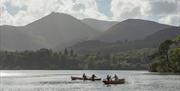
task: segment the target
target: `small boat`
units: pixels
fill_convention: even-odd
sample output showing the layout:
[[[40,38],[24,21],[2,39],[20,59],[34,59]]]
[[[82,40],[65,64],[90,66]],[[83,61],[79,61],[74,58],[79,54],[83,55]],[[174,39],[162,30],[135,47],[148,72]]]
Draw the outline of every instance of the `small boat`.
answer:
[[[81,77],[72,77],[71,75],[71,79],[74,80],[87,80],[96,81],[100,81],[102,79],[100,78],[94,78],[96,79],[88,78],[85,79]]]
[[[112,81],[103,80],[103,83],[106,84],[124,84],[125,83],[125,79],[120,79],[118,80],[110,80]]]
[[[71,79],[74,80],[85,80],[81,77],[72,77],[71,75]]]

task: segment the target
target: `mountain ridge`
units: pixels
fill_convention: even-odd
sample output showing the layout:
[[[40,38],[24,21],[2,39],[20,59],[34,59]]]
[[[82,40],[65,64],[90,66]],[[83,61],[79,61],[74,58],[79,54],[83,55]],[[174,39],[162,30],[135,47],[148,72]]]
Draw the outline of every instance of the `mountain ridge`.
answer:
[[[52,13],[40,19],[29,24],[25,26],[14,26],[6,25],[0,26],[1,30],[18,31],[26,32],[25,33],[25,35],[32,35],[33,40],[38,40],[40,39],[36,39],[39,38],[46,44],[49,45],[48,48],[52,48],[52,49],[58,46],[61,47],[61,44],[62,46],[64,42],[66,43],[73,41],[85,40],[92,38],[94,36],[95,36],[100,33],[100,32],[94,29],[83,23],[79,20],[75,18],[72,16],[66,14],[58,13]],[[19,44],[21,44],[21,42],[16,43]],[[35,35],[37,38],[34,38]],[[24,38],[20,38],[18,39],[22,39]],[[18,48],[14,48],[15,50]],[[24,48],[24,46],[21,47]],[[42,48],[44,47],[43,45]],[[16,37],[18,37],[17,35]],[[65,44],[67,45],[69,44]],[[28,47],[27,49],[29,49]],[[25,48],[24,50],[26,50]],[[13,38],[12,39],[13,41]]]
[[[50,48],[52,49],[59,50],[63,48],[70,47],[76,44],[77,43],[90,40],[93,44],[93,40],[106,42],[127,41],[125,40],[130,41],[142,40],[151,35],[155,33],[164,29],[173,28],[176,26],[172,26],[159,23],[153,21],[137,19],[128,19],[122,22],[97,20],[93,19],[88,19],[90,20],[96,21],[95,25],[99,21],[103,26],[107,24],[110,28],[106,31],[102,32],[102,31],[97,30],[97,28],[92,27],[85,23],[81,20],[77,19],[73,16],[62,13],[56,13],[54,12],[42,18],[27,25],[23,26],[16,26],[4,25],[0,26],[0,31],[7,30],[6,35],[1,38],[2,41],[1,46],[6,47],[10,46],[12,48],[8,48],[6,49],[22,50],[46,48]],[[6,41],[6,39],[7,39],[14,42],[12,43]],[[13,49],[13,45],[15,45],[18,44],[18,46],[14,46],[14,48]],[[4,42],[6,42],[6,45],[3,45]],[[27,41],[22,41],[22,40],[26,40]],[[20,44],[25,44],[23,45]]]
[[[97,30],[105,32],[103,31],[105,31],[112,27],[114,25],[118,23],[118,21],[110,21],[100,20],[88,18],[81,20],[82,22]]]
[[[141,40],[129,41],[120,41],[110,42],[106,42],[98,40],[88,41],[78,43],[70,47],[70,48],[75,50],[80,53],[95,53],[99,52],[106,53],[112,53],[121,52],[129,50],[138,49],[138,50],[144,48],[158,48],[159,44],[166,40],[170,40],[174,39],[178,36],[180,35],[180,27],[172,27],[164,29],[163,29],[152,34]]]
[[[143,39],[149,35],[154,33],[158,31],[166,28],[173,27],[173,26],[162,24],[152,21],[137,19],[127,19],[127,20],[120,22],[117,24],[113,26],[108,30],[106,31],[101,35],[99,37],[95,38],[95,40],[99,40],[107,42],[111,42],[120,41],[128,40],[132,41],[135,40],[139,40]]]

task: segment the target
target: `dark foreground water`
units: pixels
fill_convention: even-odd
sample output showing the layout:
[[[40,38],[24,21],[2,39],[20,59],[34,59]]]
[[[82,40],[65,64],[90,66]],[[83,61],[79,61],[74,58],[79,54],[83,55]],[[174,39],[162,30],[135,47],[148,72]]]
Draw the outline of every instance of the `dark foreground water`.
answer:
[[[75,71],[67,71],[63,70],[57,71],[40,71],[42,70],[36,71],[31,71],[33,70],[25,71],[19,71],[13,70],[15,71],[2,71],[1,69],[0,74],[0,91],[180,91],[180,75],[161,75],[150,73],[146,71],[86,71],[81,71],[83,70]],[[100,81],[93,82],[91,81],[71,81],[70,77],[73,76],[81,76],[83,72],[89,75],[94,74],[98,75],[100,77],[105,78],[107,74],[114,74],[116,73],[119,77],[124,78],[127,80],[126,84],[118,85],[111,85],[109,86],[105,85]]]

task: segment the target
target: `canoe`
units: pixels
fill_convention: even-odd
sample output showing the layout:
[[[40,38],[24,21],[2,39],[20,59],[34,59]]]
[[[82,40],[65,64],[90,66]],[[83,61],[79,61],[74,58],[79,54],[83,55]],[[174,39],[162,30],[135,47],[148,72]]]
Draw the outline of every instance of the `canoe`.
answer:
[[[72,80],[83,80],[83,78],[81,77],[71,77]]]
[[[113,80],[109,81],[105,80],[102,82],[105,84],[124,84],[125,83],[125,79],[118,79],[120,80],[115,81],[117,80]]]
[[[100,81],[102,79],[100,78],[94,78],[96,79],[88,78],[85,79],[81,77],[71,77],[72,80],[87,80],[96,81]]]

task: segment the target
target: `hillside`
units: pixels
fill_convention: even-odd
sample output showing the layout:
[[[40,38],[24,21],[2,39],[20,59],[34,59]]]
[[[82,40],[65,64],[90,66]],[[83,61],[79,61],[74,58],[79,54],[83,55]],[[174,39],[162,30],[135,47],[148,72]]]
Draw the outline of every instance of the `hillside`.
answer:
[[[17,50],[21,51],[26,49],[27,50],[34,50],[44,47],[48,47],[44,41],[39,38],[30,34],[31,33],[27,33],[30,32],[26,30],[22,27],[5,26],[0,26],[0,45],[1,49],[8,50]]]
[[[150,21],[137,19],[130,19],[123,21],[113,26],[108,30],[105,32],[100,36],[95,39],[95,40],[99,40],[107,42],[112,42],[119,41],[130,40],[128,41],[137,40],[141,40],[150,35],[160,30],[167,28],[172,27],[172,26],[162,24]]]
[[[51,14],[40,19],[25,26],[18,27],[8,26],[5,27],[1,26],[2,27],[1,30],[11,31],[15,31],[10,33],[12,33],[12,34],[15,32],[20,33],[16,31],[22,31],[24,35],[23,34],[23,38],[19,36],[12,36],[11,37],[9,41],[6,41],[6,37],[2,38],[2,42],[3,40],[7,42],[12,41],[17,41],[14,43],[6,43],[6,49],[9,49],[8,46],[13,46],[17,45],[22,49],[26,50],[27,49],[34,49],[34,47],[29,45],[33,44],[35,44],[30,42],[32,41],[37,41],[39,42],[38,43],[43,46],[39,46],[36,48],[58,48],[58,49],[66,47],[64,46],[69,46],[77,42],[86,40],[90,39],[95,36],[99,34],[100,32],[94,29],[83,23],[79,20],[69,15],[60,13],[51,13]],[[25,41],[25,44],[27,45],[22,45],[24,44],[20,41]],[[17,50],[19,49],[15,47],[11,49]],[[16,40],[14,40],[18,38],[19,39],[20,43]],[[27,38],[25,37],[31,37],[31,39]],[[27,44],[29,47],[33,47],[32,48],[28,48]],[[7,34],[7,36],[11,34],[8,34],[9,32]],[[25,39],[29,39],[30,40],[25,40]],[[14,34],[14,35],[18,35],[16,34]],[[14,37],[18,37],[16,38]],[[41,40],[39,41],[37,40]],[[26,36],[27,35],[29,36]]]
[[[113,21],[106,21],[93,19],[86,18],[88,19],[83,19],[82,22],[97,30],[102,31],[106,31],[107,30],[118,23],[119,22]]]
[[[180,28],[176,27],[170,27],[172,28],[167,28],[156,32],[152,34],[141,40],[131,41],[118,41],[110,43],[105,42],[101,41],[93,40],[95,41],[89,41],[78,43],[75,45],[71,47],[71,48],[76,50],[77,52],[82,53],[97,53],[95,52],[109,53],[113,52],[115,53],[117,52],[130,50],[146,48],[157,48],[161,42],[166,41],[164,40],[172,39],[176,38],[176,36],[180,35]]]
[[[150,41],[165,41],[166,40],[176,38],[174,37],[180,35],[180,27],[169,27],[171,28],[164,29],[152,34],[152,35],[147,36],[145,39],[145,40]]]

